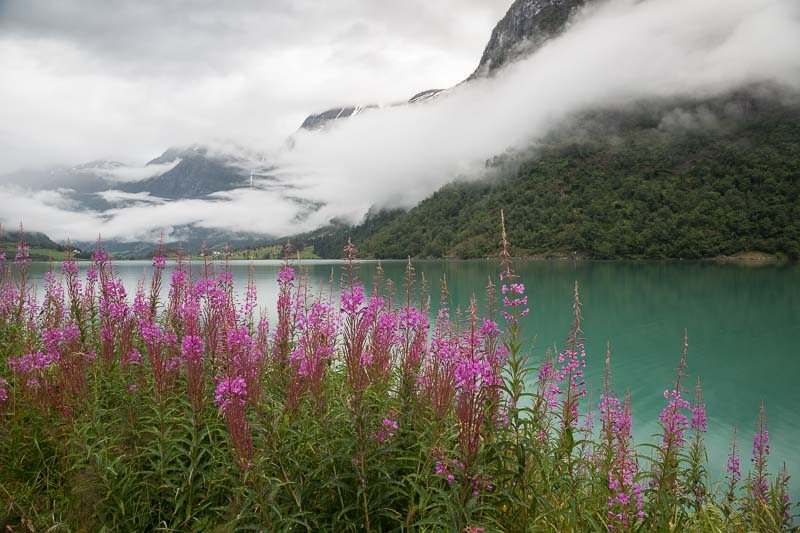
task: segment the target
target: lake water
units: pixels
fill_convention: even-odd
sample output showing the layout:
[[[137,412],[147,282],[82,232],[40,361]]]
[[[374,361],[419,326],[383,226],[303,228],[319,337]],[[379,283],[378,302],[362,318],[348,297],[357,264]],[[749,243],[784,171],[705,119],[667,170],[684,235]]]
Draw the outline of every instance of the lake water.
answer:
[[[774,472],[785,461],[794,480],[800,476],[800,411],[797,406],[800,377],[800,265],[750,265],[703,262],[605,262],[521,261],[514,265],[526,287],[532,313],[522,322],[525,335],[535,342],[531,356],[535,365],[541,358],[547,346],[562,346],[571,322],[572,291],[575,280],[580,284],[587,352],[588,377],[597,403],[602,385],[602,372],[606,341],[612,344],[615,387],[620,395],[629,389],[632,399],[636,443],[650,441],[659,428],[656,418],[665,404],[662,393],[674,380],[686,327],[689,337],[687,390],[692,398],[696,376],[701,376],[709,420],[708,448],[713,480],[721,478],[733,428],[738,427],[743,473],[749,469],[753,430],[761,400],[765,401],[772,449],[769,469]],[[445,274],[454,307],[466,308],[473,293],[482,301],[488,277],[497,282],[498,265],[493,261],[415,261],[414,265],[418,279],[423,272],[430,283],[433,304],[439,303],[439,281]],[[277,294],[275,279],[281,263],[277,261],[252,262],[260,301],[273,316]],[[342,262],[330,261],[304,261],[312,287],[327,288],[332,277],[337,286]],[[150,262],[117,262],[116,267],[131,294]],[[384,274],[400,287],[406,263],[400,261],[383,261]],[[233,262],[231,266],[238,288],[245,286],[250,262]],[[377,266],[375,262],[362,262],[360,274],[369,288]],[[33,264],[34,279],[40,279],[48,267],[44,264]]]

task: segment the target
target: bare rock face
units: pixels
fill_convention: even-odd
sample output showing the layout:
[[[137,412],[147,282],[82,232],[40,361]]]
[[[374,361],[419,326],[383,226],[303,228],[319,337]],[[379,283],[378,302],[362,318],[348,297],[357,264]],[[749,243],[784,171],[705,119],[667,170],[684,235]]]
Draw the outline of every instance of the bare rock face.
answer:
[[[586,4],[588,0],[516,0],[495,27],[477,68],[468,80],[488,76],[509,63],[535,52],[548,40],[561,34],[567,26],[573,14]]]
[[[351,117],[356,115],[366,109],[377,107],[373,105],[365,106],[350,106],[330,109],[320,113],[311,115],[306,118],[301,126],[302,129],[311,130],[315,130],[323,128],[328,123],[338,119]]]
[[[168,171],[144,180],[120,185],[119,189],[133,193],[146,192],[156,197],[174,200],[192,198],[200,198],[216,192],[230,190],[246,185],[246,179],[243,169],[237,165],[235,158],[219,154],[211,155],[205,146],[195,145],[186,148],[170,148],[157,158],[147,164],[159,164],[170,163],[178,160],[177,164]]]

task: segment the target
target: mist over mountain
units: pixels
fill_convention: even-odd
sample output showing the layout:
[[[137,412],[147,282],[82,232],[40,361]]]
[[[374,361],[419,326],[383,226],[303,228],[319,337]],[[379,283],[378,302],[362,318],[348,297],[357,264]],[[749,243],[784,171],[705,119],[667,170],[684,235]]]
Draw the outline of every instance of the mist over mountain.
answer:
[[[446,183],[489,183],[501,188],[518,168],[547,155],[550,134],[567,131],[576,146],[608,131],[563,127],[597,109],[608,124],[628,123],[635,102],[646,101],[662,109],[663,124],[691,122],[696,130],[713,131],[720,119],[696,109],[725,107],[732,90],[756,90],[758,101],[793,107],[800,84],[800,8],[789,0],[732,1],[712,0],[700,6],[687,0],[635,2],[631,0],[515,0],[495,26],[472,74],[448,88],[421,90],[406,99],[345,105],[310,113],[284,143],[265,149],[250,149],[236,143],[207,142],[170,148],[150,161],[134,164],[100,160],[74,166],[11,173],[0,179],[0,219],[6,226],[21,222],[60,241],[92,242],[99,233],[122,253],[135,256],[161,235],[169,242],[231,241],[236,246],[256,246],[293,235],[327,235],[337,242],[346,234],[358,234],[375,255],[481,255],[483,247],[468,251],[454,244],[386,249],[378,245],[376,213],[393,213],[379,218],[384,223],[427,199]],[[569,242],[543,244],[532,241],[525,251],[573,249]],[[682,166],[700,165],[719,156],[711,146]],[[636,127],[617,128],[619,138],[628,138]],[[620,171],[637,162],[627,152]],[[732,132],[736,127],[729,116],[724,121]],[[687,105],[696,112],[682,114]],[[317,240],[320,251],[329,246]],[[661,148],[675,150],[673,142]],[[774,163],[783,166],[782,154]]]

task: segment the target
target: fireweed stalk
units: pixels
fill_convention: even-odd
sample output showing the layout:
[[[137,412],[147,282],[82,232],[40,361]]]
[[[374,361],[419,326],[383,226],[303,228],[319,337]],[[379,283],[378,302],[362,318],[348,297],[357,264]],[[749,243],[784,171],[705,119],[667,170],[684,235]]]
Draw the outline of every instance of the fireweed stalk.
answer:
[[[343,357],[349,389],[351,410],[356,434],[356,458],[352,460],[356,470],[361,495],[360,502],[363,513],[363,526],[366,531],[371,531],[371,522],[367,492],[367,477],[366,456],[368,443],[367,414],[363,400],[369,381],[369,374],[363,364],[368,354],[366,344],[380,305],[380,298],[376,297],[366,302],[365,292],[357,274],[359,266],[357,259],[357,249],[349,240],[344,249],[346,265],[343,275],[340,297],[340,310],[342,317],[342,331]]]
[[[725,500],[727,505],[731,505],[734,501],[736,497],[736,489],[738,484],[741,479],[741,473],[739,451],[737,446],[736,429],[734,426],[731,444],[726,463],[726,471],[725,478],[726,488]]]
[[[748,488],[750,500],[754,505],[753,513],[758,515],[759,507],[766,505],[768,496],[769,487],[769,483],[767,475],[767,462],[770,451],[769,436],[766,419],[766,411],[762,401],[759,411],[759,417],[753,440],[753,452],[751,460],[752,468],[750,476],[748,480]]]
[[[671,390],[665,390],[663,395],[668,404],[658,417],[662,427],[662,440],[660,445],[656,450],[656,459],[653,465],[654,474],[651,480],[651,488],[654,492],[651,506],[653,515],[658,515],[660,521],[669,521],[668,511],[672,508],[679,497],[680,485],[679,469],[681,453],[686,441],[685,433],[689,425],[689,420],[685,412],[689,410],[691,406],[682,396],[683,392],[681,381],[686,375],[686,357],[688,349],[688,333],[684,331],[683,347],[675,381]]]
[[[419,380],[422,397],[430,406],[435,420],[441,422],[450,411],[455,393],[455,363],[458,357],[458,339],[450,320],[449,301],[446,279],[442,278],[441,283],[441,298],[434,331]]]
[[[632,425],[630,393],[626,395],[622,403],[614,396],[612,388],[611,357],[611,349],[609,343],[606,353],[603,391],[598,408],[601,422],[599,452],[596,458],[599,462],[600,470],[607,478],[607,524],[609,529],[626,531],[631,529],[637,520],[644,518],[644,501],[641,485],[637,482],[638,466],[631,433]]]
[[[498,366],[498,370],[505,369],[504,389],[507,395],[503,409],[503,424],[513,432],[511,440],[513,447],[516,451],[514,460],[509,461],[509,470],[513,472],[513,484],[521,499],[528,499],[528,485],[525,473],[526,467],[524,454],[520,453],[526,444],[526,434],[530,425],[522,416],[521,404],[525,396],[525,385],[528,373],[528,356],[523,353],[519,321],[529,313],[524,285],[518,282],[519,276],[514,272],[511,259],[510,244],[505,224],[505,214],[501,209],[501,229],[500,278],[503,307],[502,316],[505,322],[505,330],[502,336],[502,346],[507,358],[507,364]],[[538,428],[538,434],[543,434],[541,428],[543,424],[542,394],[537,394],[533,408],[530,412],[533,419],[533,427]],[[490,278],[487,285],[487,301],[489,320],[493,320],[495,300],[494,286]],[[527,524],[529,519],[528,510],[524,508],[520,518],[522,524]],[[497,405],[501,405],[502,397],[498,386],[493,398]]]
[[[690,427],[694,436],[688,452],[688,469],[686,475],[688,488],[691,494],[695,511],[699,513],[707,498],[705,488],[707,484],[705,479],[707,475],[705,465],[707,461],[707,456],[703,440],[703,435],[707,430],[708,424],[705,404],[703,400],[701,381],[698,376],[696,384],[694,402],[691,407]]]
[[[578,283],[575,282],[573,298],[573,318],[572,327],[567,338],[567,346],[558,356],[559,367],[556,372],[556,380],[563,384],[564,394],[561,406],[562,438],[568,454],[571,450],[573,445],[573,431],[577,426],[579,418],[579,405],[580,399],[587,394],[583,368],[586,368],[584,340],[581,336],[582,332],[581,325],[582,321],[581,306]]]

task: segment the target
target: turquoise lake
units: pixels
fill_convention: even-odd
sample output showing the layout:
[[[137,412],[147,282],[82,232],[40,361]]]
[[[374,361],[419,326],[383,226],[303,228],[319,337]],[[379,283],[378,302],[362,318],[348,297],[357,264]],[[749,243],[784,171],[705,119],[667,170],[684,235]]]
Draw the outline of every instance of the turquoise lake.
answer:
[[[629,389],[632,399],[636,444],[655,441],[652,435],[659,431],[657,416],[665,404],[663,392],[674,380],[686,327],[689,337],[687,395],[692,399],[696,377],[701,376],[710,425],[706,439],[713,481],[721,479],[733,428],[738,427],[743,475],[749,468],[753,431],[761,401],[765,401],[772,451],[769,470],[776,472],[785,461],[794,481],[800,476],[800,411],[797,406],[800,377],[800,266],[775,264],[750,265],[708,262],[660,262],[520,261],[513,264],[527,290],[531,312],[522,322],[524,334],[532,345],[531,360],[535,367],[548,346],[561,347],[571,324],[572,292],[575,281],[580,285],[587,353],[588,377],[596,405],[602,386],[603,362],[606,343],[611,342],[615,388],[620,396]],[[482,304],[489,276],[497,285],[497,261],[414,261],[416,275],[429,280],[433,313],[439,302],[439,280],[446,275],[453,306],[465,309],[473,292]],[[231,262],[237,286],[243,289],[252,264],[260,302],[273,315],[277,292],[275,280],[281,261]],[[311,286],[326,291],[332,277],[337,288],[342,263],[337,261],[303,261]],[[115,267],[132,294],[140,277],[151,269],[148,261],[118,262]],[[406,262],[385,260],[382,264],[386,277],[394,280],[400,291]],[[367,287],[371,286],[377,263],[363,261],[359,272]],[[39,263],[33,265],[33,279],[40,280],[49,266]]]

